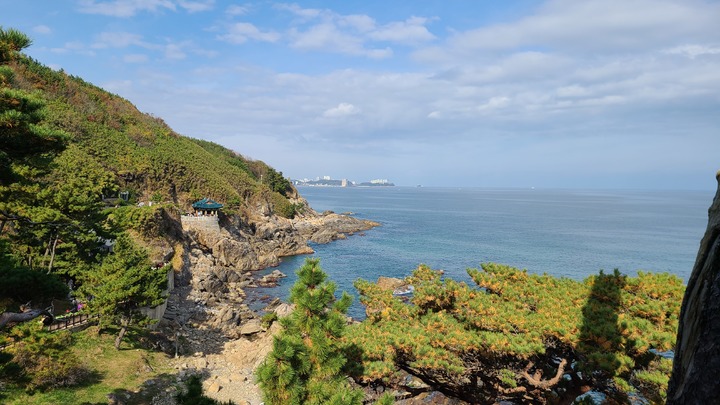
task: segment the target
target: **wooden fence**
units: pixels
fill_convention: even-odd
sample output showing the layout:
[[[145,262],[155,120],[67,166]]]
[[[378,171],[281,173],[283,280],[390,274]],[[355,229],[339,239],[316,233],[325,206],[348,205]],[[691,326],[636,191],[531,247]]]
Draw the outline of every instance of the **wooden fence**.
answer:
[[[73,328],[79,326],[86,324],[93,319],[97,317],[97,315],[92,315],[84,313],[76,314],[59,319],[55,319],[53,323],[47,326],[46,325],[46,330],[53,332],[55,331]]]
[[[58,319],[56,318],[52,324],[45,326],[45,329],[50,332],[54,332],[62,330],[71,329],[85,325],[89,323],[94,319],[99,316],[95,314],[80,313],[82,314],[75,314],[65,317]],[[2,351],[13,344],[12,342],[5,344],[0,344],[0,351]]]

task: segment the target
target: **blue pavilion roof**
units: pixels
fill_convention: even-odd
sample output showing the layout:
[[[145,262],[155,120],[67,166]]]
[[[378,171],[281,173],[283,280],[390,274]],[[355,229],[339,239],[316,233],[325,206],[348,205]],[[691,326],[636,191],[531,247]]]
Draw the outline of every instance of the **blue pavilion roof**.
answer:
[[[208,198],[204,198],[192,204],[192,207],[196,209],[219,209],[223,207],[223,204],[218,203],[215,201]]]

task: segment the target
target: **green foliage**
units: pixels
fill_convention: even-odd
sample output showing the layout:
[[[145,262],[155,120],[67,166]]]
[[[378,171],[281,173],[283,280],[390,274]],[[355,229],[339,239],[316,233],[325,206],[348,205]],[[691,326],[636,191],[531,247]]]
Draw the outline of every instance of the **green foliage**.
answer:
[[[0,25],[0,63],[9,61],[15,57],[17,53],[23,49],[28,47],[32,44],[32,40],[25,34],[18,30],[12,28],[4,29]]]
[[[162,211],[165,207],[158,205],[140,207],[132,206],[123,206],[113,209],[108,212],[108,224],[112,229],[123,230],[133,230],[144,236],[153,237],[159,237],[162,223]]]
[[[334,296],[335,284],[326,281],[327,275],[320,269],[318,259],[307,259],[305,263],[298,271],[298,280],[291,290],[290,302],[296,305],[295,310],[287,317],[280,320],[283,329],[274,341],[273,349],[256,373],[266,402],[272,404],[362,404],[362,392],[350,388],[343,374],[343,370],[346,365],[346,358],[340,341],[345,329],[345,314],[351,302],[350,296],[345,294],[337,301]]]
[[[293,219],[296,214],[300,206],[292,203],[285,198],[281,194],[274,192],[270,194],[269,200],[273,203],[274,208],[274,212],[281,217]]]
[[[277,314],[274,312],[270,312],[265,314],[261,317],[261,323],[264,328],[269,328],[278,318]]]
[[[67,286],[61,281],[57,275],[29,269],[19,264],[15,258],[11,256],[8,241],[0,239],[0,281],[0,297],[8,298],[12,299],[15,303],[21,304],[29,301],[38,302],[48,301],[54,298],[63,298],[67,296],[68,292]]]
[[[166,288],[167,268],[154,268],[151,264],[146,251],[138,246],[128,235],[122,234],[118,238],[114,247],[114,253],[106,257],[102,264],[93,268],[82,274],[80,279],[82,283],[80,293],[87,297],[90,313],[100,314],[100,326],[121,325],[116,347],[118,347],[127,329],[131,323],[143,323],[148,320],[137,310],[141,307],[152,307],[163,303],[163,292]]]
[[[67,136],[64,132],[54,130],[38,124],[42,121],[46,114],[45,103],[37,92],[30,92],[3,87],[0,91],[0,122],[2,145],[2,151],[15,160],[61,148]]]
[[[665,403],[667,398],[666,394],[669,380],[672,370],[672,359],[659,358],[654,360],[648,365],[647,369],[640,370],[634,373],[631,380],[642,394],[653,403]]]
[[[263,177],[263,184],[268,185],[271,190],[285,196],[292,190],[292,186],[288,179],[283,176],[282,172],[278,172],[271,167],[267,167],[267,169]]]
[[[415,289],[411,306],[370,283],[362,281],[355,282],[369,313],[366,321],[350,330],[346,340],[362,348],[361,356],[355,360],[362,363],[363,377],[367,381],[390,378],[398,365],[440,384],[462,398],[481,402],[500,398],[526,395],[545,396],[547,386],[571,383],[560,380],[551,381],[558,370],[558,359],[565,359],[567,365],[576,364],[575,368],[566,367],[564,372],[574,375],[573,381],[594,386],[601,390],[606,387],[623,390],[633,389],[629,383],[647,379],[646,388],[661,396],[662,384],[652,384],[644,371],[654,356],[649,350],[669,350],[674,344],[683,287],[681,280],[672,275],[639,273],[637,277],[628,277],[617,272],[590,277],[582,283],[568,279],[539,275],[496,264],[484,264],[481,270],[471,269],[467,272],[480,288],[472,288],[463,283],[442,279],[441,274],[421,265],[409,280]],[[482,389],[473,388],[472,380],[483,380]],[[541,380],[532,379],[538,369],[546,376]]]
[[[40,323],[30,322],[12,328],[10,339],[14,341],[13,345],[6,349],[13,358],[8,362],[0,365],[0,379],[20,385],[29,391],[74,386],[84,383],[93,373],[89,368],[80,363],[79,359],[70,349],[72,342],[72,335],[67,331],[52,333],[45,331]]]

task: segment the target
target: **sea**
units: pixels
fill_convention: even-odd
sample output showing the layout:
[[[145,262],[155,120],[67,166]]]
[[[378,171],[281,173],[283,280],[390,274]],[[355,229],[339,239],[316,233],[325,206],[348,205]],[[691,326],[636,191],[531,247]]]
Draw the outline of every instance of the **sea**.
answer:
[[[628,275],[636,275],[637,271],[673,273],[687,283],[707,224],[707,213],[714,196],[712,191],[580,190],[397,187],[342,188],[338,187],[300,187],[299,192],[317,212],[329,210],[379,222],[382,226],[327,244],[313,244],[314,255],[285,257],[279,267],[263,270],[265,274],[277,269],[288,275],[277,287],[257,289],[257,296],[288,298],[290,288],[297,278],[295,272],[308,256],[319,258],[321,267],[337,285],[337,294],[344,291],[355,297],[349,315],[357,319],[364,319],[364,308],[359,302],[353,283],[358,279],[376,281],[380,276],[405,278],[421,263],[445,272],[445,276],[472,284],[466,270],[488,262],[501,263],[536,273],[581,280],[602,270],[609,271],[617,269]]]

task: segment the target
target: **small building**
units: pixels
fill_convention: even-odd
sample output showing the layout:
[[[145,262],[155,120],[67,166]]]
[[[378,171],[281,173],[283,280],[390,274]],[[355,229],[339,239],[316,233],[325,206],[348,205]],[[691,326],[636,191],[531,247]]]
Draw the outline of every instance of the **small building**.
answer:
[[[192,204],[196,216],[217,216],[219,211],[224,205],[208,198],[204,198]]]

